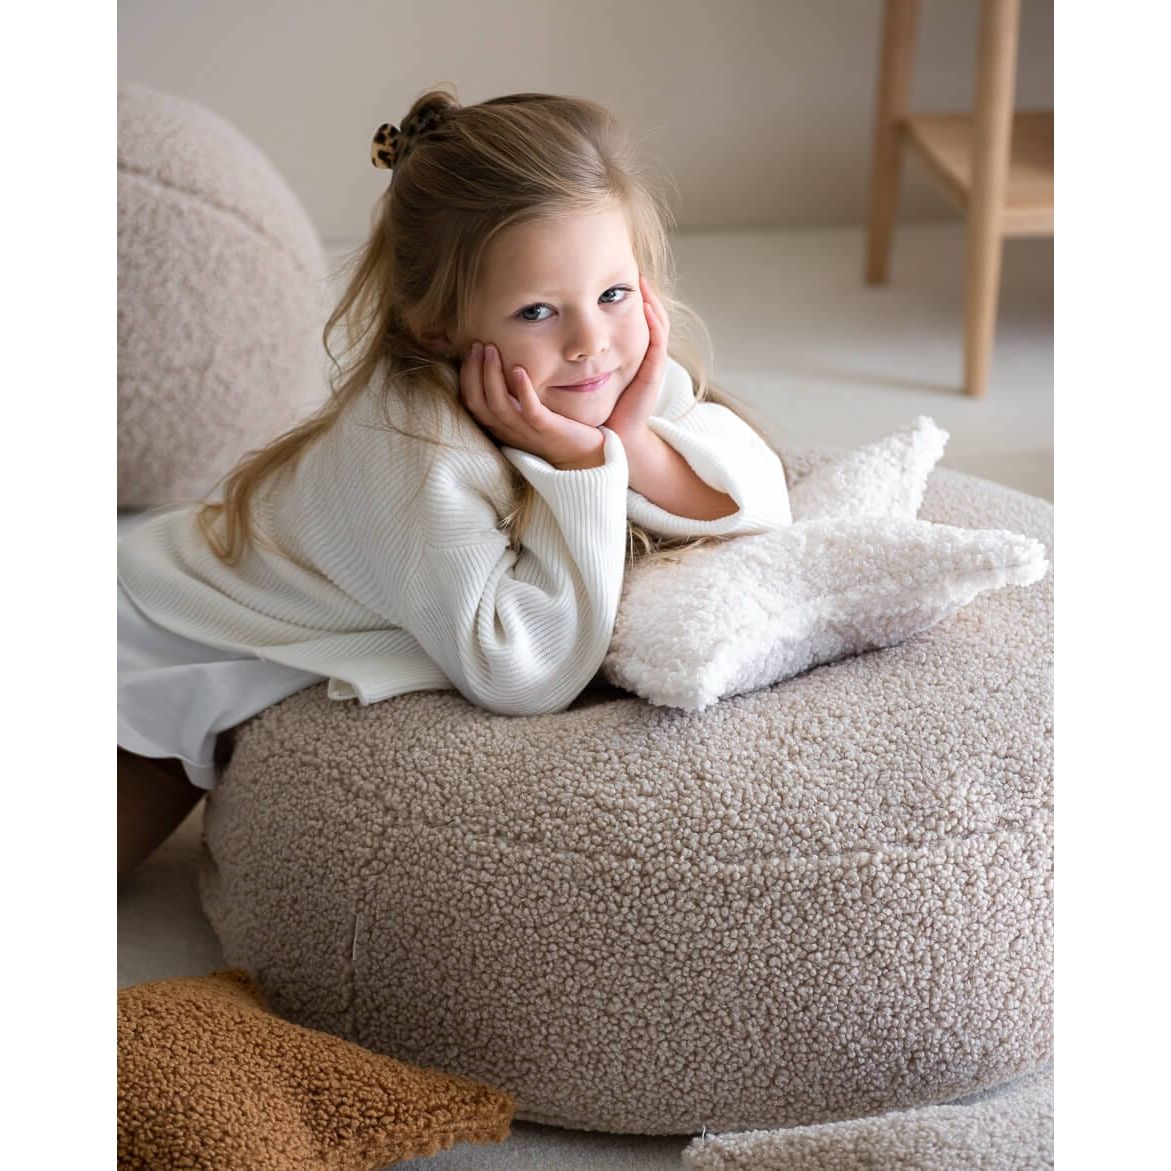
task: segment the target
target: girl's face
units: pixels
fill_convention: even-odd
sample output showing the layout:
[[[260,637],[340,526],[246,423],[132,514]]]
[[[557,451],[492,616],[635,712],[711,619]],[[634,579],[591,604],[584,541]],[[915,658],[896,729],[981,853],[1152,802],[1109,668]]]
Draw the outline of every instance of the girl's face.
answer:
[[[648,348],[649,332],[639,286],[639,273],[624,212],[616,209],[554,221],[510,226],[489,245],[469,321],[455,343],[461,355],[466,356],[473,341],[497,345],[505,372],[518,365],[525,369],[542,404],[558,414],[592,426],[603,424],[640,366]],[[567,386],[608,373],[609,377],[598,389],[572,390]],[[509,391],[516,392],[509,374]]]

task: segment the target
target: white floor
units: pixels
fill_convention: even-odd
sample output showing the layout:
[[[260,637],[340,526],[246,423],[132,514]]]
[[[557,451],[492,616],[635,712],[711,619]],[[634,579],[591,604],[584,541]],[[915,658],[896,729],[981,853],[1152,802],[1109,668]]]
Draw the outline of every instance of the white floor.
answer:
[[[1010,241],[1006,247],[997,344],[988,394],[980,400],[961,395],[964,237],[959,224],[902,227],[898,232],[891,285],[872,289],[861,284],[863,235],[860,228],[706,233],[680,237],[676,243],[681,296],[706,318],[715,348],[715,379],[766,416],[773,430],[801,445],[851,446],[874,438],[925,413],[952,433],[943,464],[1053,499],[1053,394],[1052,241]],[[170,841],[118,889],[118,986],[167,977],[204,974],[224,965],[221,951],[199,908],[196,881],[201,809],[197,809]],[[515,1123],[510,1140],[499,1146],[462,1146],[428,1159],[412,1160],[399,1166],[489,1171],[677,1168],[689,1138],[612,1136]]]
[[[890,284],[878,288],[862,282],[862,232],[856,228],[774,232],[707,233],[680,238],[676,248],[681,295],[706,319],[714,343],[717,380],[764,412],[781,433],[802,444],[854,445],[874,438],[924,413],[952,434],[942,464],[1053,499],[1053,242],[1044,238],[1010,241],[1005,248],[999,322],[988,391],[981,399],[962,394],[965,238],[962,226],[946,223],[901,228],[896,235]]]

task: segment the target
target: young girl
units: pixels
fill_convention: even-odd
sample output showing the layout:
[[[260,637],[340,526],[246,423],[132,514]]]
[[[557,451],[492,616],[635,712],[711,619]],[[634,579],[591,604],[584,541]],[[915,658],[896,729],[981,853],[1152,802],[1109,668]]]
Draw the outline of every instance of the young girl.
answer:
[[[607,111],[588,101],[525,92],[462,108],[441,88],[422,95],[400,128],[385,124],[374,137],[373,161],[393,174],[324,339],[343,321],[348,342],[328,402],[306,421],[243,460],[226,479],[222,501],[174,507],[140,518],[119,542],[119,873],[131,868],[170,832],[218,777],[217,735],[306,686],[327,680],[329,698],[368,704],[417,689],[452,688],[492,712],[519,716],[563,710],[595,678],[610,642],[627,557],[786,525],[790,519],[784,471],[775,452],[727,403],[718,402],[693,351],[680,362],[668,355],[669,312],[702,332],[697,317],[665,292],[669,211],[647,185]]]

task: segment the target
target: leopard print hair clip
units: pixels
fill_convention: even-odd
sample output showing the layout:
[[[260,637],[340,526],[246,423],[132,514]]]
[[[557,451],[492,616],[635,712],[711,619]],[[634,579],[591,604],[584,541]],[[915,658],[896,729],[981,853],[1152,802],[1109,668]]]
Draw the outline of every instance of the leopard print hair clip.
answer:
[[[414,120],[408,118],[401,129],[390,123],[382,124],[374,136],[371,148],[371,159],[374,166],[383,169],[392,169],[402,163],[414,147],[440,124],[442,116],[436,109],[422,111]]]

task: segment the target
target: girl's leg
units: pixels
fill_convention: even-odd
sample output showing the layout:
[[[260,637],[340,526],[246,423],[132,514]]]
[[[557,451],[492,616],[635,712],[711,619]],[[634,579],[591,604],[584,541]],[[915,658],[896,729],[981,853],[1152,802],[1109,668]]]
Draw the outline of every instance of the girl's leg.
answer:
[[[173,758],[148,758],[131,753],[119,747],[117,752],[118,762],[118,876],[122,877],[152,853],[182,822],[205,792],[188,780],[180,762]]]

